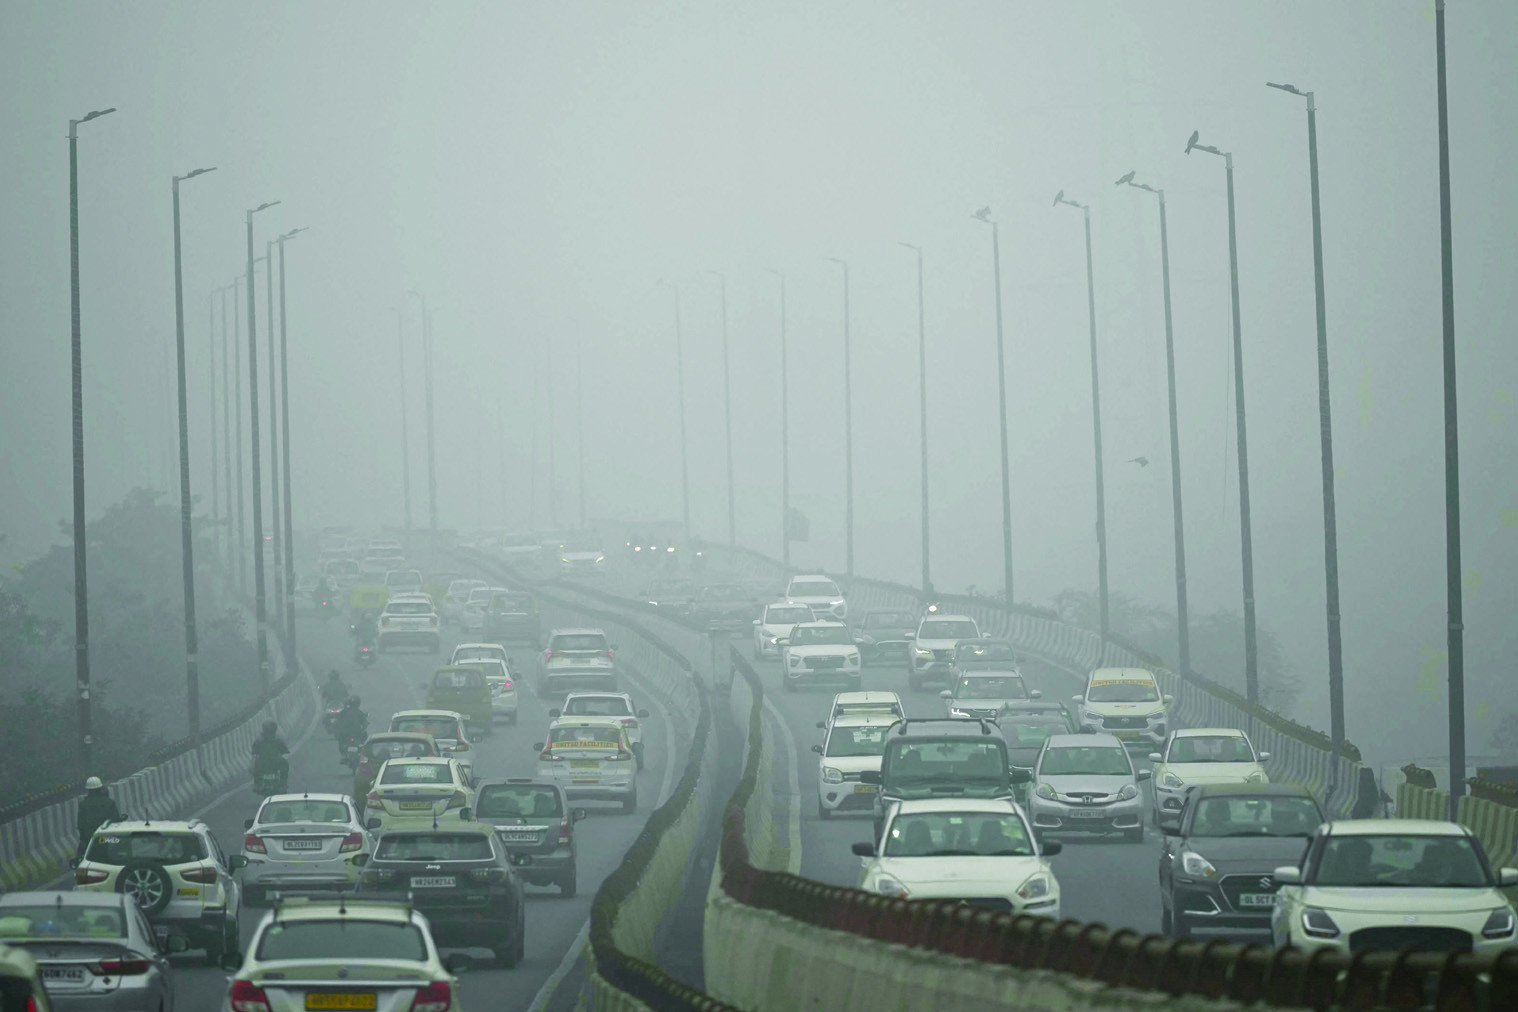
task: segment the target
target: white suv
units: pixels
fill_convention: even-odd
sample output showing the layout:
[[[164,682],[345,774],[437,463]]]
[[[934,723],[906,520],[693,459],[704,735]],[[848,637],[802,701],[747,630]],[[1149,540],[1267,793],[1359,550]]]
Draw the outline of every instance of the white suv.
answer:
[[[190,947],[204,949],[209,963],[218,963],[224,953],[235,953],[240,946],[238,921],[243,893],[233,874],[248,864],[243,855],[226,856],[203,821],[128,821],[104,823],[94,834],[74,873],[75,889],[87,891],[118,892],[131,897],[156,928],[167,936],[184,938]]]
[[[439,629],[440,621],[430,598],[422,594],[395,595],[387,602],[379,618],[378,647],[381,651],[400,644],[419,644],[434,654],[440,650],[441,642]]]
[[[1077,704],[1077,724],[1086,732],[1111,734],[1130,747],[1146,744],[1158,745],[1166,738],[1168,708],[1174,697],[1162,693],[1153,674],[1142,668],[1102,668],[1091,671],[1085,692],[1072,698]]]
[[[783,596],[785,600],[807,605],[817,620],[845,621],[847,617],[847,601],[839,586],[825,575],[815,574],[811,575],[798,575],[791,578]]]

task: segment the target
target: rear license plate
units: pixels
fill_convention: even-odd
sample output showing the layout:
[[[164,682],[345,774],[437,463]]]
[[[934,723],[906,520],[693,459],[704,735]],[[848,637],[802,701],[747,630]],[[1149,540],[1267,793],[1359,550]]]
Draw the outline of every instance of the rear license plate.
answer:
[[[400,810],[430,810],[433,806],[433,802],[421,801],[404,801],[399,803]]]
[[[1099,819],[1104,817],[1104,813],[1097,811],[1074,810],[1069,813],[1070,817],[1074,818],[1093,819]]]
[[[356,1010],[356,1012],[367,1012],[367,1010],[378,1010],[377,992],[321,992],[307,994],[305,1000],[305,1009],[310,1010]]]
[[[1277,901],[1277,894],[1257,894],[1245,893],[1239,895],[1239,907],[1244,908],[1264,908],[1273,907]]]
[[[501,832],[498,834],[503,843],[532,844],[536,844],[539,840],[539,834],[536,832]]]
[[[424,876],[420,877],[412,877],[411,884],[414,888],[453,888],[456,884],[456,878],[452,876]]]
[[[322,845],[322,841],[317,839],[289,839],[282,842],[283,849],[287,851],[316,851],[321,849]]]
[[[594,770],[600,768],[600,762],[596,760],[572,760],[570,764],[572,769],[583,769]]]
[[[86,971],[84,967],[70,966],[43,966],[42,971],[43,980],[47,983],[69,983],[74,984],[83,983],[86,978]]]
[[[854,787],[854,793],[859,794],[873,794],[878,793],[878,785],[870,784],[859,784]]]

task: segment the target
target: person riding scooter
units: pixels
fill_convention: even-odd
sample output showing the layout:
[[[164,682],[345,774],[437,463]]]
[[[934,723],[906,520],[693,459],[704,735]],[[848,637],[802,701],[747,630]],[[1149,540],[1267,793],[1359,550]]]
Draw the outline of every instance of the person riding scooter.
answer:
[[[329,732],[333,730],[335,719],[352,693],[336,669],[331,669],[326,679],[320,686],[320,695],[325,710],[324,725]]]
[[[356,745],[362,745],[367,736],[368,717],[360,707],[360,698],[355,695],[349,698],[343,709],[339,712],[334,721],[334,733],[336,738],[340,760],[347,760],[347,748]]]
[[[272,719],[263,724],[259,738],[254,741],[251,749],[253,762],[252,769],[254,785],[258,785],[261,778],[266,775],[277,775],[281,791],[288,782],[288,755],[289,749],[278,733],[277,725]]]
[[[376,644],[378,635],[378,618],[373,610],[365,610],[359,616],[352,629],[356,642],[356,646],[359,650],[364,647],[374,648]]]

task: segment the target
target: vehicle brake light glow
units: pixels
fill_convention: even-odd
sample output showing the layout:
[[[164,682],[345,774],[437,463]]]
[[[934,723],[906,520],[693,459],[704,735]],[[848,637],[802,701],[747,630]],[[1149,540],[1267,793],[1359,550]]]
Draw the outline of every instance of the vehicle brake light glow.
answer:
[[[130,958],[126,959],[104,960],[90,967],[91,971],[99,976],[133,976],[147,973],[152,965],[149,960],[142,958]],[[137,956],[136,952],[131,954],[133,956]]]
[[[218,881],[217,870],[213,867],[202,867],[188,870],[180,873],[181,877],[186,881],[201,884],[214,884]]]
[[[552,659],[554,655],[554,652],[551,648],[545,651],[544,659],[547,661]]]
[[[608,648],[605,652],[605,656],[609,659],[613,659],[615,654],[614,655],[614,650]]]
[[[382,800],[381,796],[377,790],[373,790],[367,795],[366,802],[369,805],[373,805],[380,804]]]
[[[442,981],[430,983],[418,991],[411,1007],[411,1012],[449,1012],[453,1007],[451,985]]]
[[[109,877],[108,872],[99,869],[77,868],[74,875],[76,885],[84,885],[97,884],[104,881]]]
[[[362,834],[356,832],[347,835],[342,843],[340,847],[340,853],[348,853],[360,850],[363,844],[363,839]]]
[[[259,836],[253,833],[245,834],[243,846],[244,851],[254,853],[265,854],[267,853],[265,844]]]
[[[229,998],[233,1012],[269,1012],[270,1008],[269,1000],[263,989],[247,981],[237,980],[233,982]]]
[[[558,841],[560,845],[566,845],[571,842],[572,834],[572,821],[567,814],[561,820],[560,824]]]

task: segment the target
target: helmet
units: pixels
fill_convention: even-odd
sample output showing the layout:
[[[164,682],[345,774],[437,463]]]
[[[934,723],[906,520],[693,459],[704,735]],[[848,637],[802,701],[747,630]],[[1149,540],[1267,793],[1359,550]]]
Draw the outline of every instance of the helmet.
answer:
[[[264,722],[261,729],[262,733],[265,737],[273,737],[277,732],[277,724],[272,719]]]
[[[91,776],[86,779],[84,786],[88,790],[97,790],[103,787],[102,779],[97,776]]]

